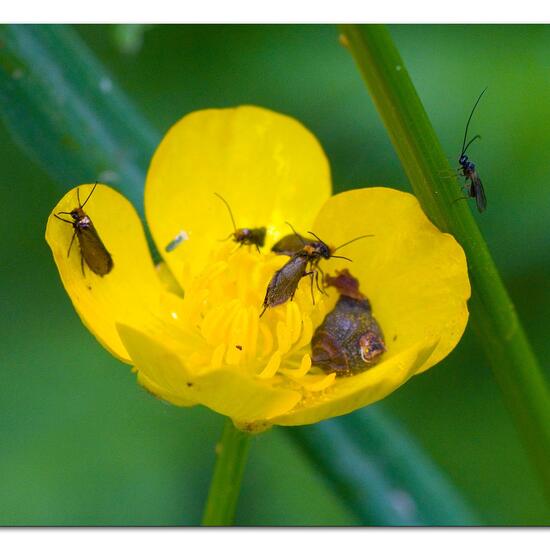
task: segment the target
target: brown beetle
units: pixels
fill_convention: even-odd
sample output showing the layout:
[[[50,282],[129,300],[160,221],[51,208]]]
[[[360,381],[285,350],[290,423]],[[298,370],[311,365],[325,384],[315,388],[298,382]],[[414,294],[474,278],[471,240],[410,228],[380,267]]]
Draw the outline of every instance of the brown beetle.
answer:
[[[304,239],[288,224],[293,230],[297,238],[301,240],[302,248],[293,253],[288,261],[281,269],[277,270],[269,282],[263,304],[263,309],[260,315],[261,318],[268,307],[274,307],[293,299],[295,293],[301,278],[307,275],[311,276],[311,291],[313,303],[315,303],[313,288],[313,278],[320,292],[325,293],[318,283],[319,272],[324,273],[319,266],[320,259],[340,258],[351,261],[348,257],[334,255],[335,251],[355,241],[373,235],[363,235],[355,238],[333,249],[313,233],[308,231],[316,240]],[[289,237],[287,235],[279,243]],[[281,254],[290,254],[280,251]],[[288,241],[285,246],[289,245]]]
[[[76,236],[78,238],[81,254],[81,268],[84,276],[84,261],[92,271],[99,276],[104,276],[110,272],[114,265],[111,254],[108,251],[102,241],[89,216],[84,212],[83,208],[89,200],[97,186],[97,182],[82,205],[80,201],[79,188],[77,188],[77,198],[79,206],[68,212],[59,212],[53,216],[64,222],[71,224],[74,230],[67,254],[68,258]],[[71,216],[72,220],[67,220],[58,215],[63,214]]]
[[[327,373],[335,373],[339,376],[350,376],[361,372],[377,363],[386,349],[382,332],[377,322],[373,317],[370,302],[359,290],[359,281],[350,274],[348,269],[337,272],[337,277],[325,277],[325,284],[336,288],[340,294],[339,298],[333,310],[327,314],[322,324],[316,330],[311,341],[312,353],[312,365],[319,367]]]
[[[260,253],[260,247],[264,246],[266,234],[266,227],[252,228],[237,228],[229,203],[220,195],[217,193],[213,193],[226,205],[235,231],[229,235],[228,239],[233,237],[233,241],[240,244],[240,246],[247,245],[254,245]]]

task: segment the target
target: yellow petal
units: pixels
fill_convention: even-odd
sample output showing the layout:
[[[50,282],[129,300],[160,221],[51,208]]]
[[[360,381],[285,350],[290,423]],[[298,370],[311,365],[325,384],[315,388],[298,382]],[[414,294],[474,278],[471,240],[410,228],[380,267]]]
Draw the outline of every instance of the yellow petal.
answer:
[[[327,389],[321,398],[314,393],[308,401],[308,397],[293,410],[282,416],[271,419],[272,424],[285,425],[298,425],[314,423],[332,417],[345,414],[377,401],[385,397],[407,381],[424,364],[435,348],[436,342],[428,343],[424,341],[417,344],[408,349],[401,352],[360,374],[351,377],[339,378],[331,385]]]
[[[138,371],[138,380],[153,393],[162,398],[175,404],[186,403],[200,403],[222,414],[230,417],[236,422],[248,423],[266,419],[280,415],[289,410],[299,401],[301,395],[297,392],[272,386],[236,369],[221,368],[196,370],[187,366],[183,354],[169,346],[169,339],[144,333],[129,326],[119,324],[118,329],[122,339]]]
[[[427,339],[440,340],[432,355],[417,369],[420,373],[440,361],[456,346],[464,331],[468,319],[467,300],[471,296],[465,254],[452,235],[441,232],[427,219],[414,195],[387,188],[371,188],[350,191],[333,196],[323,206],[314,225],[316,234],[336,246],[362,234],[374,234],[374,237],[362,239],[336,252],[351,258],[352,262],[334,259],[322,263],[322,268],[329,272],[346,267],[360,282],[360,289],[371,301],[373,312],[383,330],[387,349],[386,358]]]
[[[123,361],[129,362],[130,358],[115,328],[115,323],[131,319],[134,324],[150,323],[152,311],[156,311],[161,290],[161,286],[151,259],[141,223],[137,214],[130,202],[117,192],[99,183],[84,208],[85,213],[90,217],[100,238],[112,257],[115,266],[104,276],[97,275],[84,263],[84,275],[81,268],[81,252],[76,238],[68,258],[68,250],[74,231],[72,226],[54,217],[60,211],[68,212],[78,206],[76,189],[69,191],[57,204],[48,219],[46,231],[46,239],[51,249],[64,286],[84,324],[107,350]],[[94,185],[79,185],[81,203],[87,198]]]
[[[237,228],[268,227],[265,251],[282,235],[290,232],[284,221],[292,223],[300,231],[308,231],[318,210],[330,194],[330,172],[328,162],[317,140],[307,129],[294,119],[259,107],[246,106],[237,108],[199,111],[186,116],[171,128],[155,152],[147,177],[145,192],[146,216],[154,238],[174,274],[184,287],[190,275],[199,272],[206,266],[212,244],[234,232],[230,216],[224,204],[214,193],[218,193],[230,204]],[[174,239],[182,241],[170,253],[164,250]]]

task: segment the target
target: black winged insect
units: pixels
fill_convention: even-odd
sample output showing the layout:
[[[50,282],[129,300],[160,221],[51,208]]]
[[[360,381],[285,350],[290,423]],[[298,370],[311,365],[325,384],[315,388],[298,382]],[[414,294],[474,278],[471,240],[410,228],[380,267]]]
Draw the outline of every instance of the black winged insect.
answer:
[[[81,254],[81,268],[84,276],[84,261],[92,271],[99,276],[107,275],[112,269],[114,264],[111,255],[106,248],[102,241],[89,216],[85,213],[83,209],[97,187],[97,182],[93,187],[83,204],[80,202],[79,188],[77,188],[77,198],[79,206],[68,212],[61,211],[53,215],[63,222],[71,224],[74,230],[68,250],[67,256],[68,258],[76,236],[78,238]],[[60,217],[60,214],[72,216],[70,220]]]
[[[467,183],[466,188],[468,196],[464,198],[475,198],[478,211],[481,213],[486,209],[487,201],[482,182],[478,174],[474,163],[470,161],[466,153],[469,146],[477,139],[482,137],[478,134],[466,143],[469,125],[475,110],[481,98],[487,89],[486,87],[481,93],[476,101],[468,119],[466,126],[461,153],[458,161],[464,178]]]
[[[266,227],[250,228],[237,228],[229,203],[220,195],[217,193],[213,193],[226,205],[235,231],[229,235],[228,239],[232,237],[234,242],[239,243],[240,246],[247,245],[254,245],[260,253],[260,247],[264,246],[266,231]]]
[[[353,261],[345,256],[336,256],[333,252],[358,240],[373,235],[361,235],[333,249],[312,232],[307,232],[316,240],[304,239],[288,224],[296,235],[301,241],[302,247],[297,251],[290,254],[289,251],[279,253],[290,255],[290,259],[284,264],[282,268],[276,271],[270,281],[267,288],[260,317],[264,314],[268,307],[273,307],[280,305],[293,298],[301,278],[305,276],[311,276],[311,291],[313,303],[315,303],[313,288],[313,278],[320,292],[326,293],[319,285],[318,276],[320,271],[323,276],[323,270],[318,266],[321,259],[339,258],[349,261]]]

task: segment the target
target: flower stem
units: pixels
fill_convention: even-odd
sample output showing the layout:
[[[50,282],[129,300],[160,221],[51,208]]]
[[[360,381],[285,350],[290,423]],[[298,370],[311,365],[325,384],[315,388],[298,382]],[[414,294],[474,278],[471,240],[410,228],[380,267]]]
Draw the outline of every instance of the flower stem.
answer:
[[[485,242],[466,202],[455,200],[461,196],[459,187],[449,175],[457,173],[450,166],[397,49],[386,27],[379,25],[342,25],[341,31],[365,81],[415,193],[426,213],[439,228],[454,235],[466,253],[473,293],[471,307],[473,327],[490,360],[495,377],[519,431],[541,476],[548,497],[550,498],[550,405],[548,387]]]
[[[250,435],[235,428],[233,422],[227,418],[221,439],[216,448],[217,459],[205,509],[201,525],[208,526],[223,526],[232,525],[234,517],[250,442]]]

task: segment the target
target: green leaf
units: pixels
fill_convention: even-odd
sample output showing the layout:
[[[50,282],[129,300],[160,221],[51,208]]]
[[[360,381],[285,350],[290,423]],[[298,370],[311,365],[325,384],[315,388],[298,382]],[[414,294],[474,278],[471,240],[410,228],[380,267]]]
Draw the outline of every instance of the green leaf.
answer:
[[[385,414],[380,405],[374,405],[341,418],[325,421],[311,426],[289,429],[288,433],[305,452],[314,467],[320,471],[324,479],[345,502],[360,524],[385,526],[446,525],[478,525],[479,521],[444,475],[405,430]]]
[[[485,349],[501,391],[531,458],[537,468],[547,494],[550,499],[550,397],[547,384],[484,239],[465,200],[455,200],[461,197],[460,187],[450,175],[455,173],[449,163],[396,47],[387,29],[380,25],[343,25],[342,31],[375,103],[415,193],[428,216],[440,229],[452,233],[466,253],[473,293],[470,305],[472,321],[481,344]]]
[[[160,137],[134,108],[105,69],[95,58],[71,27],[63,25],[3,25],[0,30],[0,115],[14,137],[26,152],[67,189],[84,182],[102,181],[117,188],[131,199],[142,214],[144,175],[151,157]]]

